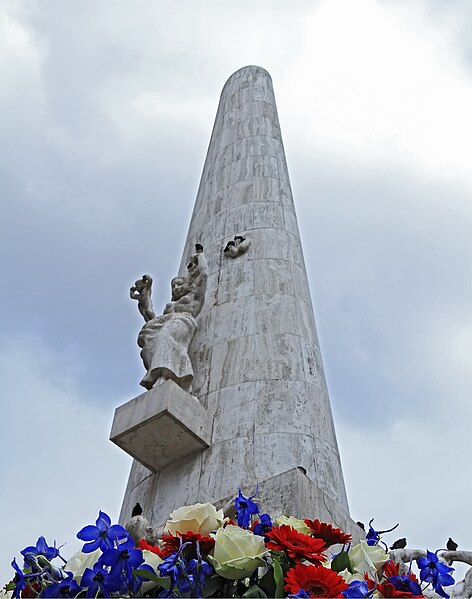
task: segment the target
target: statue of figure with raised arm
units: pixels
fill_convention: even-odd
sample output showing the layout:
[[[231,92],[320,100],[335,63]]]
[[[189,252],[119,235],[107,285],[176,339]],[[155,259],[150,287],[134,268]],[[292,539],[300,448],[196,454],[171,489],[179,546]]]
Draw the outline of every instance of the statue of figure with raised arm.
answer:
[[[148,389],[170,378],[186,391],[190,393],[194,375],[192,366],[188,353],[189,345],[198,326],[195,318],[200,312],[204,302],[208,273],[208,269],[202,246],[198,243],[188,265],[186,276],[172,279],[171,284],[172,293],[171,302],[167,303],[162,315],[155,317],[150,300],[150,282],[147,288],[140,289],[139,280],[135,285],[135,293],[131,287],[131,297],[138,300],[138,307],[146,322],[138,335],[138,344],[141,348],[141,356],[147,372],[139,384]],[[140,296],[136,297],[136,289]],[[153,317],[148,319],[152,312]]]
[[[146,322],[156,317],[151,298],[151,291],[153,280],[150,275],[144,274],[142,278],[136,281],[134,285],[130,289],[130,298],[138,301],[138,309]]]

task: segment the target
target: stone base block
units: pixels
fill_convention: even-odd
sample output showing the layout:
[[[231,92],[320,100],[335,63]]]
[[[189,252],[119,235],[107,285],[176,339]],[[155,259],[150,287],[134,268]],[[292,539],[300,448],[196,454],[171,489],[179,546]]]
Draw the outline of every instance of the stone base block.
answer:
[[[306,518],[317,519],[331,524],[352,535],[353,543],[358,543],[361,539],[365,539],[365,533],[351,518],[349,514],[340,509],[304,472],[301,468],[295,468],[286,472],[261,482],[258,485],[258,493],[255,500],[263,512],[269,513],[274,518],[281,515],[292,516],[302,519]],[[216,508],[223,508],[228,515],[232,516],[231,507],[234,503],[234,496],[215,502]],[[254,488],[244,488],[242,493],[254,494]]]
[[[211,426],[206,411],[196,398],[184,390],[171,380],[166,381],[116,409],[110,437],[113,442],[147,468],[155,472],[181,458],[209,447],[211,442]]]

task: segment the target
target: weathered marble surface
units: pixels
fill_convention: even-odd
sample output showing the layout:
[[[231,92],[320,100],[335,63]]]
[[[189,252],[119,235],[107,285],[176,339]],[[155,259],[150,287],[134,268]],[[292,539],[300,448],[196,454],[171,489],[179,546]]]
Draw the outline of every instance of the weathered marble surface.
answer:
[[[184,272],[195,243],[203,243],[208,261],[208,277],[205,303],[198,318],[199,326],[189,350],[195,373],[193,391],[213,422],[211,448],[166,466],[150,478],[148,472],[134,465],[123,505],[122,521],[136,500],[147,508],[146,515],[154,525],[165,521],[171,510],[183,504],[208,501],[217,502],[236,494],[238,487],[253,491],[259,482],[263,510],[328,519],[358,533],[350,516],[305,268],[270,74],[260,67],[250,66],[235,72],[224,85],[179,271]],[[223,248],[239,233],[252,240],[249,250],[233,259],[224,256]]]

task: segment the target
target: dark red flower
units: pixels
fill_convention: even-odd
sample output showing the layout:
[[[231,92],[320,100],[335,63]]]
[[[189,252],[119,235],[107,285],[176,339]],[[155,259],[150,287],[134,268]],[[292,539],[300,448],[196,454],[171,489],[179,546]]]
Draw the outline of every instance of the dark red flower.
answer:
[[[382,584],[378,584],[377,587],[378,592],[385,598],[415,598],[423,597],[423,595],[415,595],[412,593],[404,590],[400,590],[396,589],[394,585],[388,582]]]
[[[311,597],[333,598],[342,597],[341,593],[348,588],[348,585],[341,576],[331,570],[321,566],[318,567],[314,566],[297,565],[288,571],[285,577],[285,584],[284,589],[291,594],[296,594],[301,588]]]
[[[31,582],[26,584],[25,588],[21,591],[21,598],[33,598],[37,597],[41,590],[41,586],[36,580],[35,582]]]
[[[322,551],[326,548],[324,542],[320,539],[316,539],[299,532],[292,527],[287,525],[278,526],[273,528],[265,534],[270,539],[266,544],[267,548],[284,552],[298,563],[301,559],[305,559],[318,565],[326,559]]]
[[[422,597],[422,594],[416,594],[414,593],[420,591],[418,580],[414,573],[410,572],[406,574],[401,575],[399,565],[390,560],[383,565],[383,575],[387,580],[383,584],[379,584],[377,588],[382,595],[387,598],[406,597]],[[417,583],[412,585],[410,581]]]
[[[178,537],[171,534],[164,534],[161,539],[163,546],[161,552],[164,558],[180,549],[181,543],[180,539],[182,539],[182,544],[189,542],[193,544],[184,549],[186,559],[196,558],[196,541],[199,541],[200,553],[203,555],[207,555],[213,548],[216,542],[210,537],[202,536],[201,534],[192,532],[181,533],[177,532]]]
[[[343,544],[350,543],[352,539],[351,535],[343,533],[339,528],[335,528],[330,524],[324,523],[317,519],[313,520],[305,519],[304,522],[311,530],[311,535],[315,538],[322,539],[325,543],[326,547],[336,544]]]
[[[140,539],[140,540],[137,545],[137,548],[143,550],[147,550],[152,552],[156,554],[163,559],[163,555],[161,551],[157,545],[151,545],[144,539]]]

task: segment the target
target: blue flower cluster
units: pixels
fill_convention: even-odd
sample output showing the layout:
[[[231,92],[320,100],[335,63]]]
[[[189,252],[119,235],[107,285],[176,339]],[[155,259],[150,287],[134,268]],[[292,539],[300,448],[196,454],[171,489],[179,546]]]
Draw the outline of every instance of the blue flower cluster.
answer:
[[[140,590],[144,577],[137,574],[135,569],[149,570],[155,574],[151,567],[145,564],[141,549],[135,549],[134,541],[121,525],[112,525],[108,515],[100,511],[95,525],[89,525],[80,530],[76,537],[86,542],[82,549],[83,554],[90,553],[98,549],[102,552],[92,569],[86,568],[79,584],[73,577],[72,573],[51,563],[57,557],[64,560],[55,546],[49,547],[44,537],[40,537],[35,546],[28,546],[20,552],[24,558],[24,566],[22,571],[14,558],[12,565],[15,571],[13,598],[21,597],[24,589],[42,597],[75,597],[81,592],[85,592],[85,598],[95,598],[98,593],[109,598],[111,593],[135,595]]]
[[[160,593],[159,597],[181,597],[180,593],[185,593],[192,597],[203,597],[203,589],[207,579],[214,574],[214,570],[212,566],[202,558],[198,541],[196,541],[196,550],[197,558],[185,560],[183,556],[183,551],[185,547],[193,543],[182,543],[182,538],[179,550],[168,556],[158,567],[159,572],[162,577],[169,577],[170,581],[170,587]]]
[[[259,519],[254,524],[252,529],[255,535],[265,536],[266,533],[272,529],[272,522],[270,517],[267,513],[261,514],[258,505],[252,501],[257,494],[257,487],[255,494],[249,497],[245,497],[239,488],[238,495],[235,500],[235,506],[237,513],[238,526],[247,529],[251,526],[252,517],[260,514]]]

